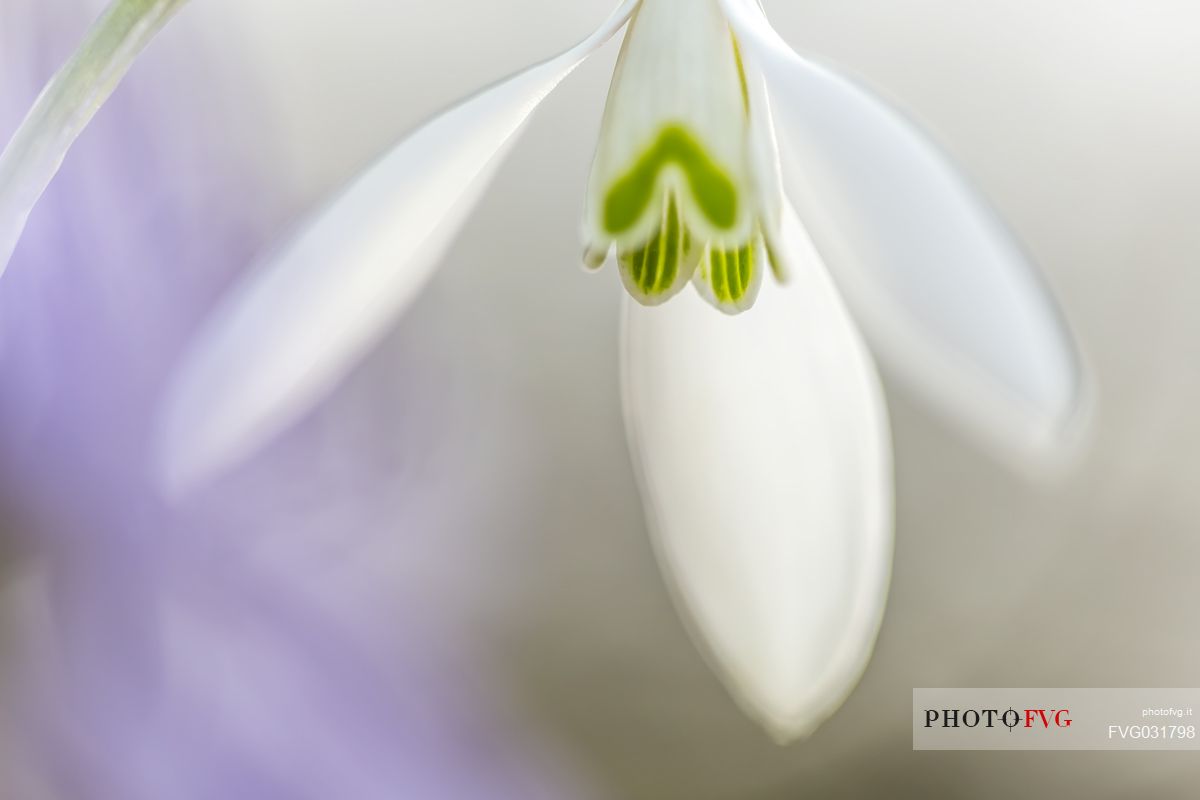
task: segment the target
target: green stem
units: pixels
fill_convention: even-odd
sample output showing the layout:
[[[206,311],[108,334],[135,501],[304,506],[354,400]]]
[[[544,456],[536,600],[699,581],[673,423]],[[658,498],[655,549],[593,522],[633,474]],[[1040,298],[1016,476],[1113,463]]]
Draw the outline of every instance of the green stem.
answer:
[[[115,0],[89,31],[80,48],[49,82],[0,156],[0,270],[2,274],[20,237],[31,211],[60,167],[70,147],[118,85],[140,52],[186,0]]]

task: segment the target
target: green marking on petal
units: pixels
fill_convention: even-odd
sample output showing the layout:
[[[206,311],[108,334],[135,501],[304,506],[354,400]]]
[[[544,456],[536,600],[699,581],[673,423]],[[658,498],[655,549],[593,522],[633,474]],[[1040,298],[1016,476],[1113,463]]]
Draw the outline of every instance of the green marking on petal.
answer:
[[[711,288],[711,299],[725,311],[738,311],[748,307],[745,302],[755,283],[758,264],[756,239],[741,246],[726,248],[714,243],[708,249],[699,269],[698,278]]]
[[[635,166],[612,186],[604,201],[604,226],[610,234],[616,236],[632,228],[643,216],[659,190],[658,179],[663,169],[671,165],[678,166],[685,174],[693,197],[706,218],[718,229],[732,229],[737,222],[739,205],[737,186],[727,173],[711,159],[701,144],[681,124],[671,124],[664,128],[655,142],[638,160]]]
[[[666,224],[664,228],[664,246],[661,250],[659,277],[655,287],[657,291],[665,290],[674,284],[682,251],[681,221],[679,217],[677,205],[672,197],[668,204]]]
[[[728,302],[729,294],[727,275],[727,253],[723,250],[710,250],[709,255],[710,269],[709,274],[714,293],[720,302]]]
[[[670,195],[665,203],[659,227],[653,238],[644,246],[618,252],[618,258],[629,292],[644,303],[652,304],[664,301],[676,292],[686,281],[695,262],[692,252],[692,239],[683,221],[678,203],[674,195]]]
[[[735,37],[731,34],[734,55],[738,71],[739,81],[742,94],[743,106],[747,116],[749,118],[751,107],[749,85],[740,47]]]

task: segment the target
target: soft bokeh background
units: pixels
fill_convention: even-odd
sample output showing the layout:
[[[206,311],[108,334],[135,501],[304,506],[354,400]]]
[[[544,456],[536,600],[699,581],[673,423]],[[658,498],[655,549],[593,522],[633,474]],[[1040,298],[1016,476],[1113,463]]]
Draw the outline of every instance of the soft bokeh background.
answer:
[[[324,591],[353,585],[382,618],[392,615],[450,658],[464,683],[504,707],[499,737],[519,729],[549,759],[598,796],[639,800],[781,800],[799,797],[1189,797],[1194,791],[1196,759],[1184,754],[913,753],[909,724],[913,686],[1192,686],[1200,667],[1195,591],[1200,572],[1200,315],[1200,147],[1200,8],[1188,0],[797,0],[767,3],[778,28],[798,47],[847,68],[921,120],[991,198],[1043,268],[1085,350],[1097,394],[1092,442],[1075,472],[1053,484],[1038,484],[1009,472],[889,381],[897,466],[897,546],[890,603],[874,659],[848,705],[809,741],[781,749],[743,717],[690,645],[657,572],[629,465],[617,391],[617,279],[578,269],[582,195],[616,46],[584,65],[541,110],[433,284],[381,347],[293,434],[192,504],[188,514],[211,525],[256,531],[247,546],[268,563],[302,563]],[[244,251],[252,251],[413,125],[466,92],[573,43],[609,11],[609,0],[393,1],[193,0],[117,96],[176,79],[185,104],[210,77],[227,91],[206,101],[194,137],[236,141],[257,165],[260,207]],[[240,264],[236,246],[195,281],[201,306]],[[85,145],[67,163],[103,154]]]

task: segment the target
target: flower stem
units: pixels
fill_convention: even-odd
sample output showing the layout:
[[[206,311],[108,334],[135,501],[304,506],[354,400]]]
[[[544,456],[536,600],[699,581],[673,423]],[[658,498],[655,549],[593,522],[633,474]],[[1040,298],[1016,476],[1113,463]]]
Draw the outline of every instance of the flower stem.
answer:
[[[32,209],[60,167],[70,147],[117,86],[141,51],[186,0],[115,0],[92,27],[80,47],[48,83],[0,156],[0,275],[7,265]]]

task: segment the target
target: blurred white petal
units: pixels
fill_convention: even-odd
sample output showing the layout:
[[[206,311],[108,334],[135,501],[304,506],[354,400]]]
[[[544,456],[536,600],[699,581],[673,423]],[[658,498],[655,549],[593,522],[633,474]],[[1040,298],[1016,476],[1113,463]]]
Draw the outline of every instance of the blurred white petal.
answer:
[[[867,336],[903,378],[992,445],[1023,456],[1056,456],[1077,417],[1083,397],[1080,363],[1066,328],[1032,264],[1004,225],[927,138],[887,104],[842,75],[797,55],[770,27],[754,0],[721,0],[747,55],[766,75],[775,100],[785,162],[791,160],[786,189],[843,288]]]
[[[47,85],[24,120],[0,155],[0,275],[4,272],[33,208],[59,169],[69,149],[117,86],[142,50],[185,0],[116,0],[90,30],[83,44]]]
[[[794,213],[786,208],[784,237],[794,271],[788,286],[766,286],[752,311],[734,318],[717,313],[689,292],[654,310],[626,302],[624,399],[631,444],[656,545],[692,629],[743,706],[781,741],[810,733],[839,706],[856,683],[870,655],[883,612],[892,553],[891,441],[876,371],[821,263],[805,245]]]
[[[777,280],[786,282],[790,267],[781,260],[788,255],[777,242],[783,223],[785,197],[775,123],[765,80],[756,68],[743,62],[742,69],[745,76],[751,119],[750,155],[759,210],[762,222],[764,239],[769,252],[772,270]]]
[[[584,59],[614,35],[633,12],[638,0],[627,0],[596,31],[577,46],[468,99],[421,127],[371,167],[247,277],[202,329],[170,387],[161,432],[161,464],[168,486],[178,489],[198,483],[254,450],[320,400],[371,346],[424,285],[527,120],[543,99]]]

